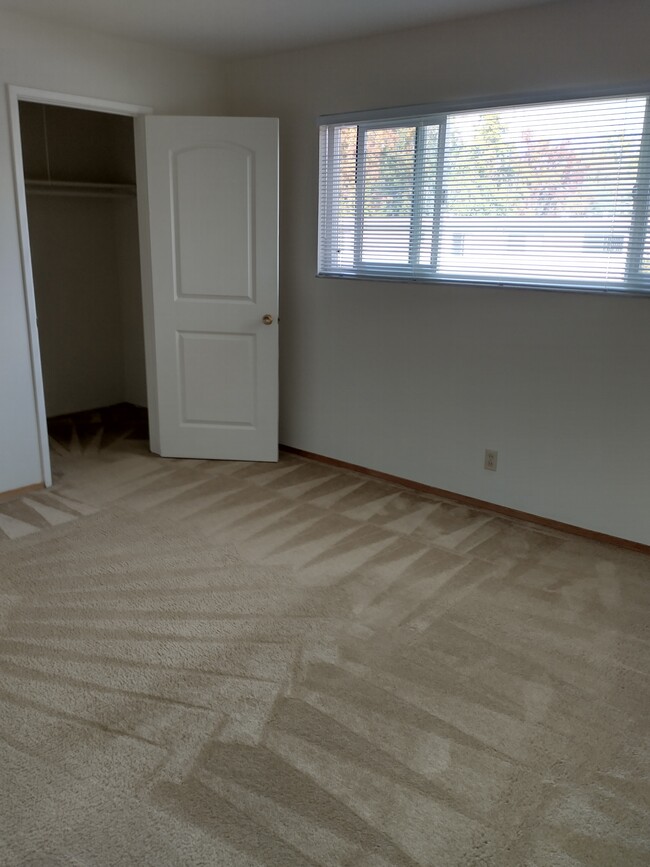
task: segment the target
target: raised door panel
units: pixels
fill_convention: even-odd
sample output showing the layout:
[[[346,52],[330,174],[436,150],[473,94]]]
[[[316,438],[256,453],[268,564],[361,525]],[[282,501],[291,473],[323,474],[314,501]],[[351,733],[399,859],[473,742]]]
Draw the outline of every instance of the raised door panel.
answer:
[[[176,266],[176,292],[178,297],[200,297],[253,299],[254,291],[253,206],[253,175],[254,155],[249,149],[226,143],[183,150],[175,154],[172,163],[174,246]]]

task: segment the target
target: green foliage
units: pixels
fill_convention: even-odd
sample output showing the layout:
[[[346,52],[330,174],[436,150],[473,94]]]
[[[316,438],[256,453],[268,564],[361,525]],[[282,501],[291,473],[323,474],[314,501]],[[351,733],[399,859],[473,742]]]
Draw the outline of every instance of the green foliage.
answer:
[[[365,137],[365,159],[364,216],[369,217],[384,217],[388,218],[409,217],[411,213],[415,158],[416,127],[392,127],[383,129],[367,130]]]
[[[447,211],[455,215],[468,217],[497,216],[543,217],[564,215],[581,216],[588,210],[589,202],[580,191],[588,168],[581,157],[571,150],[567,142],[537,139],[528,131],[523,132],[518,139],[507,139],[505,126],[496,113],[485,113],[480,120],[470,145],[466,144],[457,138],[449,142],[445,186],[448,192]]]
[[[467,144],[457,135],[447,143],[447,172],[445,178],[445,187],[448,192],[447,210],[459,216],[473,217],[506,215],[510,210],[505,196],[510,193],[513,180],[513,167],[508,151],[504,146],[504,127],[497,114],[487,114],[482,117],[476,130],[471,144]]]
[[[591,165],[588,152],[578,151],[567,141],[535,137],[529,130],[517,131],[507,127],[498,112],[485,112],[472,128],[463,122],[448,125],[446,134],[444,188],[446,213],[462,217],[577,217],[609,212],[611,204],[597,193],[599,172],[612,170]],[[408,218],[412,216],[416,161],[416,146],[425,148],[422,160],[421,199],[423,212],[430,212],[434,196],[437,153],[437,126],[422,129],[418,138],[416,127],[407,125],[367,130],[361,137],[364,146],[363,213],[366,218]],[[358,127],[351,126],[342,130],[339,139],[339,177],[337,205],[339,216],[352,216],[355,211],[359,179],[357,149],[360,141]],[[617,150],[620,170],[626,171],[636,158],[622,139]]]

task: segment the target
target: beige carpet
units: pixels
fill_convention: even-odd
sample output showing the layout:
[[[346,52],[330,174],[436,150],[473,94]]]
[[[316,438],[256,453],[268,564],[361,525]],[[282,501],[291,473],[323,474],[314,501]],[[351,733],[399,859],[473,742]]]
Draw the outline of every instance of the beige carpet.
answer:
[[[650,560],[636,554],[531,527],[284,454],[278,465],[167,460],[151,456],[137,431],[128,436],[122,420],[88,416],[54,428],[55,487],[0,507],[0,864],[5,865],[231,865],[401,867],[632,867],[649,864],[648,624]]]

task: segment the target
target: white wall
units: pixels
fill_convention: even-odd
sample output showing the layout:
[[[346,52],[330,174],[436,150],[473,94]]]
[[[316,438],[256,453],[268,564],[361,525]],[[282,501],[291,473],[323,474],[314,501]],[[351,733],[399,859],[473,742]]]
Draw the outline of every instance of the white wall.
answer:
[[[30,241],[47,417],[115,404],[124,401],[124,362],[120,287],[113,200],[104,198],[60,197],[29,195],[28,202]]]
[[[134,198],[113,199],[114,230],[118,287],[120,299],[122,373],[123,383],[122,400],[138,406],[147,406],[147,398],[142,301],[139,246],[137,204]]]
[[[279,115],[282,159],[281,310],[281,442],[524,511],[650,544],[650,299],[475,288],[316,280],[317,156],[317,116],[322,114],[494,94],[650,80],[650,5],[644,0],[568,0],[557,4],[479,17],[403,33],[229,64],[230,113]],[[483,470],[484,448],[499,449],[498,472]]]
[[[0,85],[10,84],[152,106],[158,113],[181,114],[218,114],[224,112],[224,82],[221,65],[213,60],[187,53],[177,52],[47,24],[18,15],[0,13]],[[0,113],[0,492],[42,481],[33,390],[14,188],[7,109]]]
[[[28,200],[30,242],[47,417],[125,402],[146,407],[147,400],[136,196],[122,198],[62,196],[42,196],[30,194]]]

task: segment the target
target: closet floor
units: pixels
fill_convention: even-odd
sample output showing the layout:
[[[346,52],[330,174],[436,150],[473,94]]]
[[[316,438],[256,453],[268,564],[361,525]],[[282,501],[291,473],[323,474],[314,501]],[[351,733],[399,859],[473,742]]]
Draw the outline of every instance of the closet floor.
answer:
[[[99,450],[114,444],[118,440],[149,440],[147,409],[127,403],[121,403],[116,405],[48,418],[48,432],[53,450],[57,452],[56,445],[68,450],[76,444],[83,449],[93,446]]]

